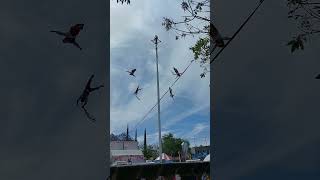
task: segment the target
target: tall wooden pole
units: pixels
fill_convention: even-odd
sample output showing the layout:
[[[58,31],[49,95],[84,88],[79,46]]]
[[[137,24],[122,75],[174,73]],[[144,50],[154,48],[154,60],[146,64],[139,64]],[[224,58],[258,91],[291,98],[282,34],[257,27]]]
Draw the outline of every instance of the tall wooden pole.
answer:
[[[156,60],[157,76],[157,92],[158,108],[158,128],[159,132],[158,130],[159,138],[159,151],[160,159],[160,163],[162,163],[162,146],[161,133],[161,129],[160,112],[160,102],[159,85],[159,80],[158,63],[158,43],[161,42],[158,38],[158,37],[156,34],[155,37],[152,41],[155,45],[156,53]]]

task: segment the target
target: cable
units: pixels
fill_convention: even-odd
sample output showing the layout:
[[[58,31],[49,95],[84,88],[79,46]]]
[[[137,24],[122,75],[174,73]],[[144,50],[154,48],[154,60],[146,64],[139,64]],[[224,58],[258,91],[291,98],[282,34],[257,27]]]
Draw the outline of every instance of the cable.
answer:
[[[143,117],[136,125],[134,129],[136,129],[140,123],[142,123],[148,115],[157,105],[157,102]],[[194,61],[193,59],[181,74],[181,76],[176,79],[171,85],[170,87],[173,87],[179,79],[183,76],[186,71]],[[161,104],[161,101],[164,97],[169,91],[169,89],[161,96],[160,101]],[[128,132],[130,132],[134,131],[132,130],[130,131]]]
[[[147,116],[157,105],[157,102],[143,117],[136,125],[134,129],[136,129],[138,125],[139,124],[144,121]],[[187,67],[182,73],[182,75],[175,80],[171,85],[170,87],[173,87],[175,84],[183,75],[193,62],[195,60],[192,60]],[[170,91],[168,90],[161,96],[160,101],[161,104],[161,101],[165,95]],[[131,129],[130,133],[132,131]]]
[[[255,13],[259,8],[265,0],[260,0],[260,3],[258,5],[248,17],[235,33],[233,35],[230,39],[225,45],[224,47],[220,49],[220,50],[213,58],[210,62],[210,64],[216,59],[230,43],[237,35],[242,29]]]
[[[213,58],[210,62],[210,65],[214,60],[218,59],[217,58],[223,51],[231,42],[238,34],[251,18],[256,12],[265,0],[260,0],[260,3],[258,5],[248,17],[244,22],[233,35],[230,39],[225,45],[224,47],[220,49],[220,50]],[[143,117],[136,125],[134,129],[136,129],[140,123],[144,121],[147,116],[157,105],[157,102]],[[184,73],[190,66],[194,60],[193,59],[184,71],[183,71],[182,75],[175,80],[170,87],[173,87],[175,84],[181,77]],[[160,99],[160,104],[162,99],[169,91],[168,89],[162,96]],[[128,132],[132,132],[132,129],[131,131]]]

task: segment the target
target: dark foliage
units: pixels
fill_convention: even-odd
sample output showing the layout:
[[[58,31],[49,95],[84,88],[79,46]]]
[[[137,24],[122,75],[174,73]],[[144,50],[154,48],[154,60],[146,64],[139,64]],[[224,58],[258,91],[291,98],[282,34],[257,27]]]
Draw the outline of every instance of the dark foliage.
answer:
[[[130,4],[130,0],[117,0],[117,3],[121,2],[122,4],[125,3]]]
[[[113,141],[126,141],[127,139],[127,134],[126,133],[122,133],[118,135],[116,135],[112,133],[110,136],[110,140]],[[128,139],[130,141],[134,141],[134,140],[129,134]]]
[[[287,5],[289,9],[288,16],[288,18],[293,20],[297,23],[298,35],[288,42],[287,46],[291,46],[291,52],[293,52],[299,49],[302,50],[304,49],[304,43],[306,42],[307,38],[312,39],[310,38],[314,38],[320,34],[320,2],[315,0],[287,0]]]
[[[198,1],[194,0],[182,0],[181,7],[185,14],[184,16],[181,16],[181,19],[175,20],[171,18],[167,17],[163,18],[162,26],[168,31],[172,31],[176,34],[175,39],[178,40],[187,36],[191,36],[193,37],[197,36],[199,39],[194,46],[190,48],[193,51],[195,59],[196,60],[200,59],[201,66],[209,65],[210,57],[210,37],[212,38],[210,35],[210,0],[200,0]],[[213,40],[212,43],[216,43]]]

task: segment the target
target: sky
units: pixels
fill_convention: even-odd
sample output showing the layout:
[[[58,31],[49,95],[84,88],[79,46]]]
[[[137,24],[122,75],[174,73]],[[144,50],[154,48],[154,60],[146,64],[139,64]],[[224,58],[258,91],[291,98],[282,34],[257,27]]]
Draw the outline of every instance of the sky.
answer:
[[[136,0],[130,6],[118,5],[119,15],[113,23],[122,22],[117,39],[110,40],[110,45],[127,48],[121,51],[128,56],[111,59],[116,50],[112,49],[110,58],[108,33],[113,29],[108,27],[108,1],[57,1],[36,0],[32,3],[12,0],[2,1],[0,8],[0,68],[1,96],[0,149],[0,179],[19,180],[23,179],[40,180],[70,180],[105,179],[109,169],[105,165],[105,158],[109,156],[106,131],[109,125],[106,120],[109,116],[106,103],[110,101],[105,91],[99,91],[90,97],[88,108],[97,118],[96,125],[90,123],[74,104],[91,73],[95,73],[94,85],[102,83],[109,84],[107,76],[109,70],[118,72],[113,83],[123,81],[125,93],[113,91],[110,98],[132,99],[127,105],[136,108],[130,119],[123,113],[119,113],[125,121],[136,121],[156,100],[144,103],[135,101],[129,92],[129,84],[133,81],[123,71],[122,67],[126,62],[129,66],[146,64],[144,56],[148,56],[150,67],[154,66],[154,52],[150,41],[156,33],[163,42],[159,49],[161,84],[173,81],[170,71],[164,69],[172,64],[182,69],[187,66],[190,59],[176,58],[180,51],[189,51],[185,48],[177,48],[193,42],[175,41],[173,35],[164,31],[156,17],[161,19],[163,10],[169,10],[177,6],[167,6],[168,1],[156,4],[156,8],[150,8],[150,3],[142,3]],[[291,54],[289,48],[284,45],[296,32],[295,23],[287,19],[286,1],[270,0],[264,3],[248,24],[214,63],[211,75],[211,114],[213,123],[210,130],[211,138],[211,146],[215,149],[212,170],[216,179],[229,180],[300,179],[319,180],[319,118],[320,84],[313,77],[320,72],[319,51],[320,42],[316,37],[306,44],[305,50]],[[171,120],[164,118],[164,125],[168,123],[166,131],[171,127],[181,128],[184,117],[200,116],[206,119],[208,112],[204,103],[209,97],[201,94],[209,94],[207,79],[199,81],[198,73],[189,73],[199,67],[193,64],[173,89],[176,96],[175,104],[169,98],[162,106],[179,108],[179,113],[172,112]],[[223,34],[231,35],[256,4],[257,0],[238,1],[224,0],[213,3],[215,24]],[[54,29],[62,30],[77,22],[85,22],[85,28],[78,39],[84,50],[80,51],[71,46],[61,44],[61,39],[48,31]],[[156,95],[153,83],[155,83],[154,68],[142,68],[149,76],[138,76],[133,82],[143,83],[142,100],[148,99],[148,94]],[[155,118],[145,122],[150,124],[150,134],[156,133]],[[192,129],[186,124],[190,134],[201,130],[204,126],[194,124]],[[131,43],[123,43],[128,37],[142,44],[134,44],[134,48],[128,48]],[[108,68],[108,58],[120,68]],[[192,108],[186,108],[178,102],[191,102]],[[120,107],[126,108],[120,100],[110,102]],[[127,31],[132,25],[136,30],[134,35]],[[145,21],[152,13],[160,15]],[[121,16],[126,10],[133,12],[127,16]],[[170,122],[182,122],[177,126],[170,126]],[[133,8],[135,2],[139,3],[140,10]],[[131,57],[135,57],[136,63],[132,64]],[[204,83],[203,88],[194,83]],[[139,47],[145,51],[137,53]],[[125,130],[126,123],[119,128]],[[163,116],[170,111],[163,110]],[[173,63],[174,56],[179,62]],[[197,117],[187,121],[197,121]]]
[[[128,5],[123,5],[110,2],[111,7],[110,20],[110,47],[111,59],[110,63],[111,73],[110,75],[111,81],[110,87],[111,91],[110,129],[112,133],[118,134],[126,131],[127,123],[129,126],[130,134],[133,138],[137,126],[138,136],[138,141],[143,142],[143,137],[144,129],[147,128],[147,138],[148,144],[158,143],[157,107],[149,114],[145,120],[140,122],[144,115],[157,103],[155,47],[151,41],[157,34],[161,42],[158,49],[159,63],[159,76],[160,96],[168,89],[175,79],[171,72],[175,66],[181,73],[187,67],[194,56],[192,52],[189,48],[196,42],[197,37],[188,37],[184,39],[175,40],[175,33],[171,31],[166,31],[162,25],[161,26],[163,17],[169,17],[179,19],[185,14],[181,7],[181,1],[159,0],[137,0]],[[177,137],[189,140],[191,146],[198,145],[210,145],[210,99],[209,74],[204,78],[199,78],[202,71],[198,63],[193,63],[182,77],[173,88],[174,100],[167,94],[161,102],[161,125],[162,135],[168,133],[172,133]],[[139,95],[140,101],[132,94],[138,85],[143,88]],[[136,67],[136,78],[128,75],[126,71]]]

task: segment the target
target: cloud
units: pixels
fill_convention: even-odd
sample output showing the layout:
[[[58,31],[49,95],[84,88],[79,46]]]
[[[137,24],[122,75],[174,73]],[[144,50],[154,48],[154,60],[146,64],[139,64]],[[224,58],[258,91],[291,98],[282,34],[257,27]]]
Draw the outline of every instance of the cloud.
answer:
[[[197,39],[193,38],[187,38],[177,41],[174,38],[173,32],[166,32],[161,25],[163,16],[180,17],[181,8],[179,2],[165,1],[137,1],[137,3],[131,6],[118,8],[118,6],[111,7],[111,15],[115,20],[111,22],[111,68],[122,69],[133,67],[137,69],[136,78],[130,78],[124,73],[118,73],[116,69],[111,75],[111,90],[117,92],[115,96],[112,100],[111,115],[111,130],[115,132],[124,131],[127,123],[134,127],[157,101],[156,78],[155,51],[154,46],[151,41],[156,33],[161,41],[158,48],[159,60],[160,94],[161,96],[173,82],[175,77],[171,73],[172,67],[176,67],[182,72],[193,58],[193,54],[189,49]],[[177,98],[175,102],[180,106],[182,101],[190,103],[185,105],[184,113],[171,108],[172,103],[165,98],[161,104],[161,114],[174,114],[173,111],[181,115],[176,115],[168,120],[170,126],[173,126],[184,118],[200,112],[209,106],[209,78],[203,79],[198,78],[201,71],[198,64],[193,64],[173,88]],[[138,83],[143,89],[140,93],[141,102],[137,100],[132,93],[132,90],[136,88]],[[146,120],[140,124],[140,126],[148,124],[149,119],[155,117],[157,107],[148,116]],[[148,129],[153,129],[157,127],[148,125]],[[132,21],[137,21],[137,23],[131,24]],[[165,13],[160,9],[166,9]],[[196,106],[201,108],[195,108]]]
[[[187,111],[182,112],[174,117],[169,119],[165,122],[168,122],[164,124],[163,128],[167,128],[166,129],[176,124],[190,116],[194,114],[196,114],[203,110],[207,109],[210,107],[208,106],[198,106],[200,107],[195,107]]]
[[[146,139],[147,139],[147,143],[148,145],[152,145],[154,144],[158,145],[159,140],[159,136],[158,132],[155,132],[151,134],[147,134]],[[139,143],[139,144],[143,144],[144,142],[144,136],[138,136],[137,139]],[[165,135],[166,134],[171,133],[175,135],[176,134],[169,131],[161,131],[161,136]]]
[[[204,129],[209,128],[209,125],[208,124],[200,123],[198,125],[197,123],[191,132],[192,134],[196,135],[203,131]]]

